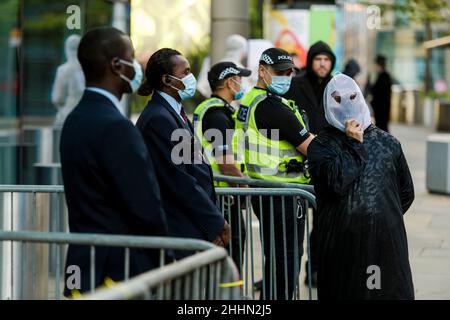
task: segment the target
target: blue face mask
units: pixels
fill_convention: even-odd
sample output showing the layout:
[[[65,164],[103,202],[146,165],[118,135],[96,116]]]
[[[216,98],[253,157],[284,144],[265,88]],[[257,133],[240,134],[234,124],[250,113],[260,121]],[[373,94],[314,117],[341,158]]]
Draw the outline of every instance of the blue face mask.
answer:
[[[234,93],[234,100],[239,100],[243,97],[245,92],[245,88],[243,87],[241,83],[238,82],[233,79],[230,79],[235,83],[240,85],[240,89],[237,93],[236,91],[232,89],[232,90]]]
[[[197,83],[196,79],[192,73],[191,73],[182,79],[180,79],[174,76],[170,75],[169,76],[180,81],[184,84],[185,88],[182,90],[172,86],[171,87],[177,90],[180,97],[183,101],[191,98],[195,95]]]
[[[289,90],[291,82],[291,76],[279,76],[271,75],[272,79],[271,83],[269,84],[268,85],[265,79],[263,79],[266,83],[267,87],[271,92],[279,95],[283,95],[284,94]],[[266,69],[267,73],[271,74],[270,73],[270,72]]]
[[[120,75],[121,78],[127,82],[128,82],[130,89],[130,93],[133,93],[137,91],[141,83],[143,76],[143,72],[141,66],[135,59],[132,64],[131,62],[125,60],[119,59],[119,62],[123,64],[131,67],[134,69],[135,75],[133,79],[129,79],[129,78],[123,75]]]

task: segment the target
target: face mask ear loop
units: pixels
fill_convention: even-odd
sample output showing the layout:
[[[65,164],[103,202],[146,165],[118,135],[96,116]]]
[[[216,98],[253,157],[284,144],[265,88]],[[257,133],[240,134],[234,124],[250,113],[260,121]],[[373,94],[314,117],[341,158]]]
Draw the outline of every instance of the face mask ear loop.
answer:
[[[126,65],[133,68],[134,70],[134,64],[129,62],[129,61],[124,60],[119,58],[118,62],[124,65]],[[121,74],[118,76],[129,83],[133,80],[131,79],[130,79],[126,76],[122,74]]]
[[[262,77],[262,78],[265,83],[268,88],[269,86],[269,85],[264,77]],[[266,73],[269,73],[268,69],[266,69],[263,65],[262,68]]]
[[[182,82],[185,87],[186,87],[182,80],[183,79],[180,79],[172,75],[168,74],[168,76],[181,82]],[[181,89],[177,88],[174,86],[170,84],[169,85],[170,87],[176,90],[178,91],[176,92],[182,91],[185,89]]]
[[[232,83],[233,81],[234,83],[239,85],[239,91],[236,91],[232,88],[230,88],[233,92],[234,93],[236,94],[237,93],[241,90],[242,86],[242,83],[240,83],[233,79],[231,79]]]

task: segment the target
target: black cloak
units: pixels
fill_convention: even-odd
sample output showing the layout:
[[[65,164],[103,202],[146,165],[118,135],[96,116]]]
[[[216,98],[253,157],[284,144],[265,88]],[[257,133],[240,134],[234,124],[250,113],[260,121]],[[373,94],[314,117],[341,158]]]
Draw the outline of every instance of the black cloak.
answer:
[[[414,188],[409,169],[400,144],[393,136],[372,125],[365,130],[363,143],[348,137],[342,132],[330,126],[325,128],[311,143],[308,149],[308,158],[317,196],[318,208],[319,259],[318,280],[318,299],[414,299],[414,291],[408,255],[407,237],[402,215],[408,210],[414,199]]]

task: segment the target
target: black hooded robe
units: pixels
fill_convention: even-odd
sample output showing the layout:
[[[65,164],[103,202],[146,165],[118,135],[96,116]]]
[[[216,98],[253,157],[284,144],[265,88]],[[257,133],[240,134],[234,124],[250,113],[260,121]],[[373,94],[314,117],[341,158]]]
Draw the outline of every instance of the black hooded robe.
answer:
[[[365,131],[363,144],[347,136],[342,132],[330,126],[325,128],[320,135],[313,140],[308,149],[308,155],[310,170],[315,187],[318,204],[318,243],[319,247],[318,294],[319,299],[415,299],[411,272],[409,263],[407,239],[403,216],[413,202],[414,196],[414,188],[409,169],[399,142],[392,136],[371,124]]]

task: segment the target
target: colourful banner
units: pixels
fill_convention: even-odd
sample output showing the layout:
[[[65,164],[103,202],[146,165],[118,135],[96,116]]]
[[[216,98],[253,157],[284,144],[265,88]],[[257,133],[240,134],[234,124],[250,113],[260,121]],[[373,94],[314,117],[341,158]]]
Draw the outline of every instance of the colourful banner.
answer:
[[[295,9],[271,10],[269,13],[269,19],[267,23],[266,33],[265,37],[274,43],[275,46],[282,48],[292,54],[297,55],[298,62],[298,66],[302,67],[306,65],[307,52],[310,46],[316,42],[321,40],[329,44],[337,56],[338,66],[342,55],[342,43],[338,41],[340,34],[337,23],[338,16],[336,6],[324,5],[313,5],[309,10]]]

